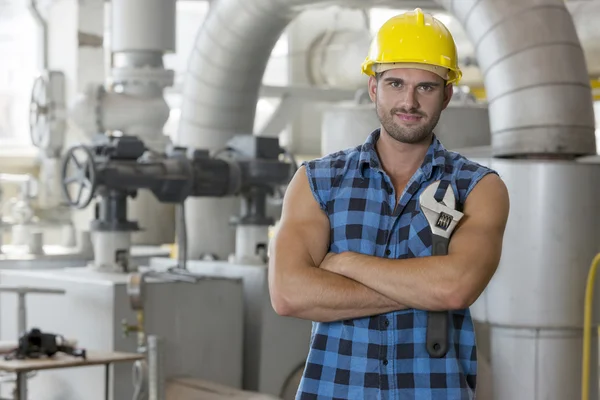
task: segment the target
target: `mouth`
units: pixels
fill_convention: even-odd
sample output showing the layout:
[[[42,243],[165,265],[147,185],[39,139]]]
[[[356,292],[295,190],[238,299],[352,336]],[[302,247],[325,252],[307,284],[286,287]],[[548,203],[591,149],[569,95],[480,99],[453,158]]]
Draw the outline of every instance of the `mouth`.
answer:
[[[397,116],[401,121],[410,122],[416,122],[420,121],[423,117],[420,115],[414,114],[396,113],[395,116]]]

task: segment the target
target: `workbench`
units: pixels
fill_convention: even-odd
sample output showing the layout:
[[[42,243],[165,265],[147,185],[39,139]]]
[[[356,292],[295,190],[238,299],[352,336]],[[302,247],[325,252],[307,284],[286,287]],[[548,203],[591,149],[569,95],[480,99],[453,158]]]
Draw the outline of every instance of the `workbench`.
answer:
[[[105,399],[109,400],[110,376],[110,367],[112,363],[129,362],[143,359],[145,355],[138,353],[108,352],[100,352],[88,351],[86,359],[80,357],[76,357],[60,353],[51,358],[15,360],[5,360],[4,357],[0,358],[0,371],[16,373],[16,381],[15,400],[28,400],[23,396],[24,388],[22,386],[26,379],[26,374],[33,371],[93,366],[105,365]]]

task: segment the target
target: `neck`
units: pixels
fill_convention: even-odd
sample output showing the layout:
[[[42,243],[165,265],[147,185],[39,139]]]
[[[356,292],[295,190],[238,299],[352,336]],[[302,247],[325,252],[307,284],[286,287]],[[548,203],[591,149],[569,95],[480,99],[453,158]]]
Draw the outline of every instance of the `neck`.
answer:
[[[432,134],[428,135],[422,142],[412,144],[399,142],[393,138],[382,128],[380,136],[376,144],[376,150],[378,154],[384,170],[393,177],[400,178],[410,178],[422,164],[432,139]]]

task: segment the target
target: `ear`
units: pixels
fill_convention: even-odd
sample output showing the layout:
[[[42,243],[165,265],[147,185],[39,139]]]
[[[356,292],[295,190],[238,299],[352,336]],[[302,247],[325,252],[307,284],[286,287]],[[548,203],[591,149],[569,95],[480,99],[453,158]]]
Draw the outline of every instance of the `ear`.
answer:
[[[452,97],[453,93],[453,85],[451,84],[449,84],[445,86],[444,91],[444,96],[442,109],[445,109],[450,101]]]
[[[368,85],[368,90],[369,96],[374,103],[376,102],[377,94],[377,87],[378,81],[374,76],[370,76],[369,78]]]

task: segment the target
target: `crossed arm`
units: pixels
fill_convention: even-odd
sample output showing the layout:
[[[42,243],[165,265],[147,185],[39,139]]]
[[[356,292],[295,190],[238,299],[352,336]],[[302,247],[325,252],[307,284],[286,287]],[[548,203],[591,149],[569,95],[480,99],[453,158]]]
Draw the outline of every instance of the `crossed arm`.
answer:
[[[382,258],[355,253],[327,254],[330,228],[328,219],[312,196],[303,166],[293,178],[286,193],[279,230],[272,242],[270,250],[269,285],[272,305],[278,314],[317,321],[331,321],[361,317],[409,308],[428,310],[449,310],[469,307],[480,295],[493,275],[499,262],[509,206],[508,193],[499,176],[491,174],[483,178],[472,191],[464,205],[464,216],[452,237],[447,255],[398,260]]]

